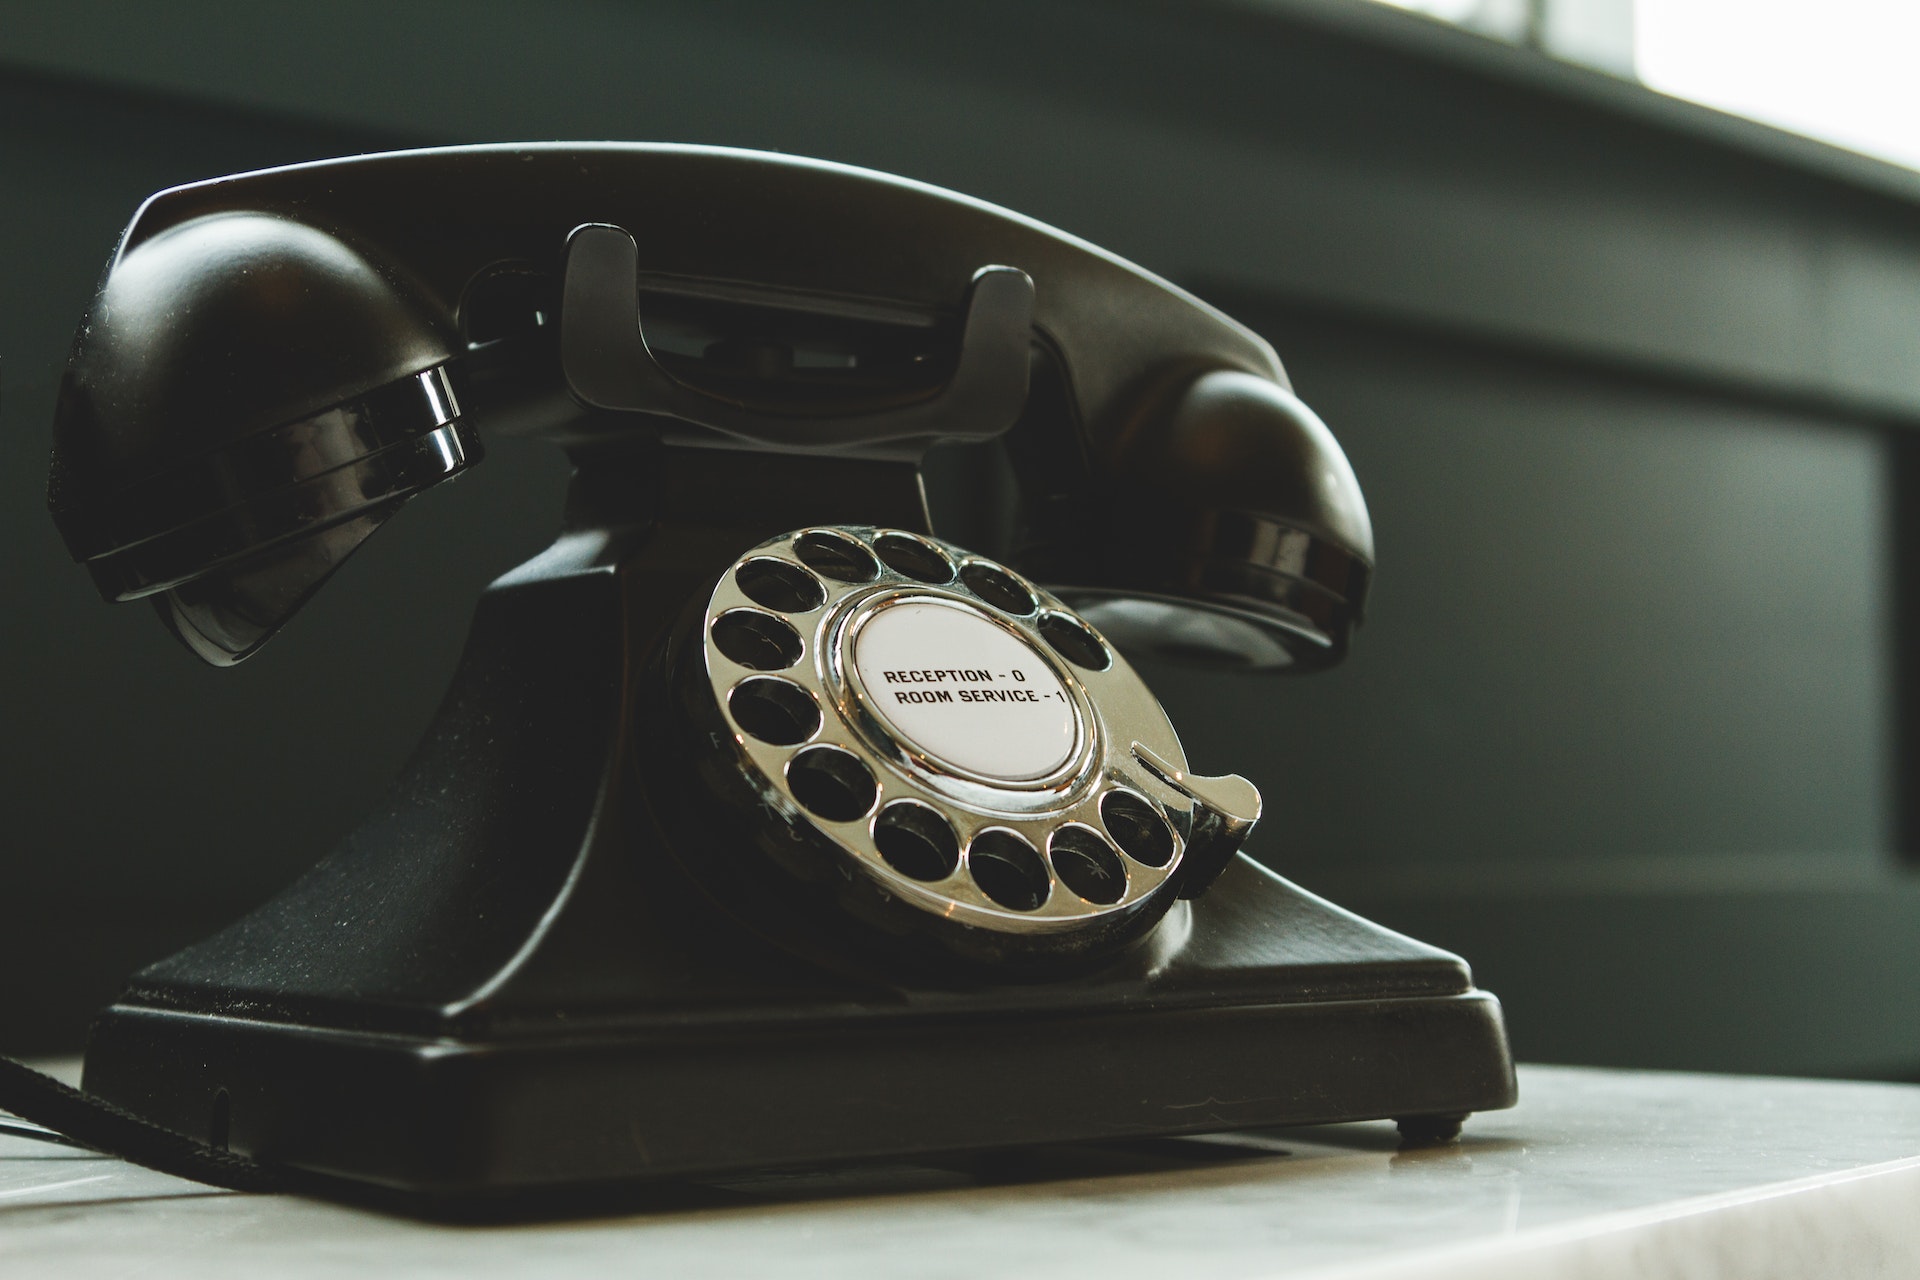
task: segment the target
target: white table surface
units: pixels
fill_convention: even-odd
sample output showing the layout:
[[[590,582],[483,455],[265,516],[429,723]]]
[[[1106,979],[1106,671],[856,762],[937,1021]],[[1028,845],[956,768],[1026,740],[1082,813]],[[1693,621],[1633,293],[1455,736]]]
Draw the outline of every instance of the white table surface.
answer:
[[[1819,1277],[1920,1277],[1920,1087],[1533,1067],[1522,1069],[1519,1107],[1472,1118],[1458,1146],[1400,1153],[1390,1124],[1365,1124],[1098,1148],[1058,1148],[1003,1163],[881,1167],[741,1180],[682,1203],[608,1219],[514,1226],[435,1226],[298,1198],[222,1193],[103,1158],[22,1139],[0,1138],[0,1276],[117,1277],[583,1277],[1002,1277],[1194,1280],[1204,1277],[1636,1277]]]

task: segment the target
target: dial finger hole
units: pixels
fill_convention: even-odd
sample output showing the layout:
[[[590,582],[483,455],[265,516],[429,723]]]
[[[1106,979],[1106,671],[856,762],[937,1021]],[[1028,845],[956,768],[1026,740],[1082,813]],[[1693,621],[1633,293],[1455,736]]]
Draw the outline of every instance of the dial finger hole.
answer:
[[[1063,657],[1078,666],[1091,671],[1105,671],[1112,663],[1112,657],[1103,641],[1082,622],[1065,614],[1048,613],[1039,620],[1039,630],[1048,643]]]
[[[900,533],[889,533],[876,538],[875,549],[881,560],[898,573],[921,582],[932,584],[944,584],[953,580],[955,573],[953,564],[944,553],[921,539]]]
[[[808,692],[788,680],[767,676],[748,678],[734,687],[728,698],[729,711],[740,728],[757,739],[775,746],[791,746],[804,742],[817,731],[821,723],[821,714],[817,704]]]
[[[742,592],[755,602],[769,609],[785,613],[800,613],[815,609],[824,603],[826,592],[819,580],[805,570],[786,561],[772,558],[754,558],[746,561],[735,570],[735,579]]]
[[[1126,873],[1124,864],[1105,839],[1092,829],[1077,825],[1067,825],[1055,832],[1049,843],[1049,853],[1055,872],[1066,886],[1084,900],[1101,906],[1119,902],[1126,892]]]
[[[1011,831],[991,829],[977,835],[968,850],[968,866],[975,883],[990,900],[1011,910],[1027,912],[1039,909],[1049,897],[1051,883],[1046,868],[1037,852],[1029,842]]]
[[[990,564],[973,561],[962,568],[961,577],[966,586],[984,602],[1010,615],[1023,616],[1033,613],[1037,607],[1037,601],[1030,591],[1004,571]]]
[[[883,809],[876,820],[873,833],[876,846],[886,862],[901,873],[920,881],[937,881],[949,877],[959,864],[959,846],[954,831],[945,818],[928,806],[912,801],[896,801]]]
[[[802,654],[802,642],[796,630],[782,619],[753,610],[739,609],[725,612],[711,625],[712,642],[726,657],[739,664],[756,670],[778,670],[793,666]]]
[[[872,554],[858,542],[844,535],[815,531],[802,536],[794,542],[794,552],[801,561],[821,575],[841,582],[862,583],[871,581],[878,576],[879,568]]]
[[[786,772],[788,785],[795,799],[812,814],[829,821],[843,822],[856,820],[867,813],[876,799],[877,789],[872,773],[852,754],[840,748],[822,745],[808,748],[789,760]]]
[[[1100,804],[1100,814],[1108,834],[1116,845],[1131,858],[1147,866],[1163,867],[1171,860],[1174,850],[1174,834],[1165,819],[1150,803],[1133,793],[1115,790],[1103,797]]]

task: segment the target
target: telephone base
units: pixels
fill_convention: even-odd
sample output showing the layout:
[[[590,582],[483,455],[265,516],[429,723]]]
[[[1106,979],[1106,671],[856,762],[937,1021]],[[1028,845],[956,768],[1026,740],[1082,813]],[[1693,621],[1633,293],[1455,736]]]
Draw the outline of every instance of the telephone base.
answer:
[[[773,868],[739,883],[716,880],[745,827],[679,775],[664,683],[646,659],[685,599],[763,535],[747,529],[703,533],[688,519],[632,541],[575,538],[490,589],[441,712],[388,798],[319,865],[246,918],[140,973],[95,1024],[83,1077],[87,1090],[174,1131],[307,1175],[447,1202],[789,1165],[1266,1126],[1469,1113],[1512,1105],[1515,1086],[1500,1009],[1459,958],[1365,921],[1236,854],[1202,897],[1178,902],[1145,937],[1068,975],[917,962],[911,946],[853,945],[861,924]],[[775,531],[816,522],[763,506]],[[918,500],[916,479],[898,505],[904,523]]]
[[[1228,870],[1224,891],[1170,917],[1171,946],[1111,973],[1051,984],[969,991],[906,991],[745,1010],[663,1008],[472,1030],[449,1024],[430,1034],[347,1027],[337,1017],[300,1022],[123,999],[97,1023],[86,1065],[87,1088],[148,1119],[282,1166],[431,1201],[498,1200],[574,1187],[869,1158],[902,1158],[1020,1146],[1382,1118],[1449,1117],[1512,1105],[1516,1095],[1498,1000],[1472,988],[1461,962],[1351,916],[1243,860]]]

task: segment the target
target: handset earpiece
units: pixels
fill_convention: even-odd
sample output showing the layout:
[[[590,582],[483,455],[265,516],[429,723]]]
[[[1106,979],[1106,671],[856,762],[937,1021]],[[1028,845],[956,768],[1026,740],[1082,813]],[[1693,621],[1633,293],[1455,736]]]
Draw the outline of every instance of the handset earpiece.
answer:
[[[1342,661],[1362,614],[1375,556],[1370,517],[1354,472],[1330,430],[1290,390],[1270,378],[1236,370],[1213,370],[1184,380],[1113,432],[1097,465],[1108,484],[1096,502],[1100,540],[1081,557],[1073,583],[1059,593],[1124,648],[1169,659],[1255,670],[1316,670]]]
[[[400,274],[323,230],[267,213],[233,212],[195,218],[122,249],[101,284],[70,358],[56,419],[48,504],[73,556],[87,565],[104,597],[115,602],[151,597],[168,628],[206,662],[229,666],[256,651],[403,501],[463,470],[480,456],[478,439],[462,422],[446,364],[462,347],[449,320]]]

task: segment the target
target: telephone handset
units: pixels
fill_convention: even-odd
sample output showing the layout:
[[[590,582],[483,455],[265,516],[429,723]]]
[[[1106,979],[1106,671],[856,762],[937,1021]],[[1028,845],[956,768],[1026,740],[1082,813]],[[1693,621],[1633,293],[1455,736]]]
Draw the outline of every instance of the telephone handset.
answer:
[[[841,166],[716,148],[559,144],[396,153],[248,174],[159,193],[135,215],[77,338],[57,417],[49,505],[108,599],[150,599],[177,638],[216,665],[253,655],[400,504],[480,460],[480,429],[552,439],[576,464],[560,540],[488,591],[442,711],[386,803],[308,875],[228,930],[139,974],[94,1028],[87,1089],[171,1131],[309,1175],[433,1196],[468,1196],[824,1159],[1386,1115],[1430,1128],[1513,1099],[1500,1011],[1458,960],[1323,904],[1238,855],[1263,806],[1247,779],[1198,773],[1126,651],[1272,671],[1339,662],[1360,618],[1373,557],[1369,519],[1351,468],[1258,337],[1151,275],[1037,223],[938,189]],[[1015,489],[1010,533],[986,555],[934,536],[918,472],[929,447],[957,441],[1000,452]]]

